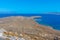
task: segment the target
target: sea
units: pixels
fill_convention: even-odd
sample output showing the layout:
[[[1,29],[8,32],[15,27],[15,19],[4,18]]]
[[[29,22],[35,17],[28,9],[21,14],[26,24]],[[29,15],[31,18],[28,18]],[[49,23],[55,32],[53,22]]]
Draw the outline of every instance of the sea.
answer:
[[[38,13],[34,14],[28,14],[24,13],[26,14],[0,14],[0,18],[12,16],[29,16],[27,17],[34,16],[41,16],[41,18],[38,18],[34,19],[36,22],[42,25],[49,26],[56,30],[59,30],[60,32],[60,15],[52,14],[36,14]]]

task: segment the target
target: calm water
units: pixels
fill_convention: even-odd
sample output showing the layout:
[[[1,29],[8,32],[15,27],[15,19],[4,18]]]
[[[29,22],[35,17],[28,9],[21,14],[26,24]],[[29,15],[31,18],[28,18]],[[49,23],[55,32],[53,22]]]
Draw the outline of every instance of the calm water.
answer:
[[[60,15],[47,14],[0,14],[0,18],[4,17],[13,16],[42,16],[42,18],[35,19],[37,20],[35,21],[39,23],[39,24],[51,26],[55,29],[60,30]]]

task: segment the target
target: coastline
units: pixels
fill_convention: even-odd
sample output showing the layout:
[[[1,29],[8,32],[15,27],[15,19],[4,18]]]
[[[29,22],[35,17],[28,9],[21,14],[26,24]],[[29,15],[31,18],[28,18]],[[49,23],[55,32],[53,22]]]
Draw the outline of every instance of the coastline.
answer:
[[[26,34],[28,37],[32,37],[33,40],[36,37],[39,37],[35,39],[39,40],[40,38],[42,36],[43,39],[45,39],[45,37],[48,37],[48,38],[46,38],[47,40],[48,38],[52,39],[57,36],[59,38],[60,35],[60,31],[55,30],[52,28],[50,26],[48,27],[48,26],[45,26],[38,23],[38,22],[35,21],[34,19],[35,17],[33,18],[32,17],[24,17],[24,16],[13,16],[13,17],[6,17],[6,18],[0,19],[0,21],[3,21],[0,23],[0,28],[3,28],[3,29],[7,30],[7,34],[9,31],[10,33],[12,32],[15,33],[15,32],[19,34],[22,33],[23,35],[25,35],[26,38]],[[2,22],[4,22],[2,23]],[[16,30],[16,29],[18,29]],[[54,35],[52,36],[52,35]],[[51,38],[51,37],[53,37]],[[48,35],[49,35],[49,36]],[[44,37],[44,38],[43,37]],[[31,39],[31,38],[30,38]],[[41,40],[42,40],[42,39]]]

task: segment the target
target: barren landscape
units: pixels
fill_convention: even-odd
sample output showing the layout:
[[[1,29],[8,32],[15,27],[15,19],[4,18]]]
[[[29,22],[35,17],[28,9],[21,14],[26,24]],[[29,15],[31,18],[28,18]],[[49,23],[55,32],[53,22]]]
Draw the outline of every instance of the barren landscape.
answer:
[[[0,30],[2,28],[6,30],[8,32],[16,33],[14,32],[18,33],[18,38],[19,36],[25,39],[26,40],[54,40],[56,37],[60,40],[59,37],[60,39],[60,31],[55,30],[51,27],[46,26],[38,24],[34,19],[34,18],[38,18],[39,16],[26,17],[24,16],[12,16],[10,17],[0,18]]]

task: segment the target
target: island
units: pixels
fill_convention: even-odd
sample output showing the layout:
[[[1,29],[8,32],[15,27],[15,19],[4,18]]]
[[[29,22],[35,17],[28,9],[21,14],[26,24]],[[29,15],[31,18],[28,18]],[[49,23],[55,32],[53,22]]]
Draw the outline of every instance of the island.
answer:
[[[51,27],[50,27],[43,25],[37,23],[34,19],[35,18],[39,18],[40,17],[41,19],[41,16],[33,16],[29,17],[21,16],[12,16],[8,17],[0,18],[0,38],[6,40],[14,40],[12,39],[17,40],[56,40],[54,39],[60,40],[60,31],[56,30],[55,30]]]

